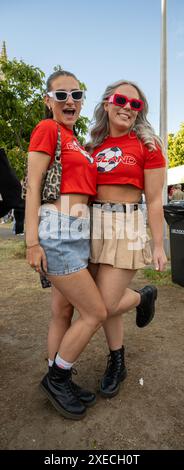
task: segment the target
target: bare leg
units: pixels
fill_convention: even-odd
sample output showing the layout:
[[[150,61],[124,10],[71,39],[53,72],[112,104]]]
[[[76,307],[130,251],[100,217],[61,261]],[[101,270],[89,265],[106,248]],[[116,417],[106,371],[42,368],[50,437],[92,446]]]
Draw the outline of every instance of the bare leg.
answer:
[[[106,306],[108,314],[107,320],[104,322],[103,326],[110,352],[110,353],[105,371],[100,383],[100,392],[103,397],[110,398],[116,395],[119,390],[121,382],[126,378],[127,374],[124,358],[123,333],[122,313],[123,313],[139,304],[140,300],[140,295],[127,288],[135,273],[133,270],[126,270],[114,268],[108,265],[102,265],[101,263],[96,277],[96,281]]]
[[[115,268],[109,265],[101,264],[96,277],[96,283],[100,291],[105,303],[108,312],[108,316],[117,315],[128,311],[139,305],[140,301],[140,294],[131,289],[127,288],[137,271],[133,270]]]
[[[58,351],[61,342],[66,332],[71,325],[71,321],[73,316],[74,308],[63,295],[61,292],[52,285],[51,301],[51,305],[52,315],[49,326],[48,337],[48,355],[49,359],[54,360],[55,355]],[[99,266],[91,263],[89,265],[89,271],[93,278],[95,278]]]
[[[127,286],[133,278],[136,272],[132,270],[125,270],[114,268],[108,265],[100,265],[96,279],[96,283],[99,288],[107,308],[108,313],[108,317],[103,326],[107,341],[110,350],[117,350],[122,347],[124,340],[122,314],[138,305],[140,301],[140,295],[132,290],[127,288]]]
[[[107,342],[110,350],[116,350],[121,348],[124,342],[124,331],[122,315],[122,311],[118,315],[115,308],[114,315],[110,316],[108,311],[108,319],[104,322],[103,327]],[[97,275],[102,265],[100,264],[89,263],[89,267],[88,268],[96,283],[100,283],[99,276],[97,279]],[[104,287],[105,294],[104,295],[104,301],[106,304],[107,300],[106,290],[109,290],[110,284],[108,280],[108,285]],[[122,279],[120,281],[122,293],[123,293],[123,284]],[[126,301],[126,296],[125,298],[126,302],[128,302],[128,308],[129,306],[129,297]],[[108,271],[109,265],[104,265],[106,270],[106,266]],[[135,296],[137,297],[137,301],[139,304],[139,296]],[[114,272],[114,268],[113,267],[112,276]],[[129,289],[127,289],[128,293],[129,295]],[[110,267],[110,273],[112,268]],[[126,294],[126,288],[125,291]],[[121,304],[120,308],[121,310]],[[124,304],[123,307],[124,309]],[[121,303],[121,299],[120,302]]]
[[[61,292],[52,285],[52,294],[51,305],[52,315],[49,326],[48,337],[48,355],[49,359],[54,360],[55,355],[57,352],[61,342],[66,332],[71,325],[71,322],[73,314],[73,307],[61,293]]]
[[[117,350],[121,348],[124,343],[124,332],[122,315],[118,315],[110,317],[104,322],[103,327],[104,331],[109,349],[112,350]]]
[[[68,301],[72,305],[79,311],[79,317],[69,328],[66,332],[62,340],[58,351],[60,356],[66,361],[71,363],[75,362],[80,354],[86,346],[92,336],[105,320],[107,315],[103,300],[95,283],[87,269],[64,276],[49,276],[52,283],[63,295]]]
[[[65,306],[72,305],[79,311],[79,318],[71,325],[64,324],[66,331],[57,350],[61,360],[67,362],[71,366],[76,361],[94,333],[101,325],[106,318],[107,314],[104,303],[93,279],[87,269],[64,276],[48,276],[55,288],[54,300],[56,300],[57,305],[61,301],[57,289],[63,297],[62,304],[67,299]],[[65,417],[75,419],[80,419],[85,415],[86,407],[92,405],[96,399],[95,394],[83,389],[72,381],[71,377],[72,371],[71,367],[68,369],[57,364],[58,355],[49,371],[42,380],[40,386],[49,399],[58,411]],[[56,338],[56,332],[54,332],[54,338]],[[60,339],[58,335],[57,341]]]

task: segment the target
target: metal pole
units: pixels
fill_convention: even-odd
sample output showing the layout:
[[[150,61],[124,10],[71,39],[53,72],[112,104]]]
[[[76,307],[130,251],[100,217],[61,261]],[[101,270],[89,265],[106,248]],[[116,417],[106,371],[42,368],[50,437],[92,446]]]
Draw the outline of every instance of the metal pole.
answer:
[[[166,169],[166,179],[163,192],[163,204],[168,204],[167,174],[168,162],[167,151],[168,143],[167,120],[167,0],[161,0],[161,45],[160,68],[160,136],[163,142],[166,159],[167,168]],[[167,234],[168,233],[167,226],[166,222],[164,222],[164,246],[167,257],[169,254],[169,242]]]

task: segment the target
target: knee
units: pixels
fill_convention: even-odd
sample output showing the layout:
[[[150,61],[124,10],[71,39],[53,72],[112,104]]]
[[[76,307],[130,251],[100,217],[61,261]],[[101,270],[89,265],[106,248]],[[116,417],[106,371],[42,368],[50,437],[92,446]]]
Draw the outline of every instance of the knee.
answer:
[[[98,318],[100,325],[101,327],[102,325],[105,321],[106,321],[108,313],[106,308],[105,307],[101,310],[100,310]]]
[[[70,321],[71,321],[73,314],[73,306],[69,304],[65,305],[59,302],[58,299],[54,299],[54,297],[51,302],[51,304],[52,318],[56,321],[62,321],[64,320],[69,322]]]
[[[120,312],[119,313],[119,308],[117,307],[119,307],[117,303],[110,301],[112,302],[107,302],[106,305],[107,313],[107,317],[108,317],[119,314]]]
[[[100,307],[98,310],[97,308],[94,314],[93,313],[92,321],[94,325],[95,329],[96,329],[100,328],[105,321],[106,321],[107,317],[107,311],[105,307],[106,306],[100,306]]]

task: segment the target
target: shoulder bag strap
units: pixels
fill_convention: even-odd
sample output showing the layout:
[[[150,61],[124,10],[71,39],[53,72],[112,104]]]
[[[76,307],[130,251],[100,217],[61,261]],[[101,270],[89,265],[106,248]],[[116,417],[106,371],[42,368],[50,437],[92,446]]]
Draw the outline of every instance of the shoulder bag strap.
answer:
[[[58,129],[57,138],[57,142],[55,151],[54,160],[55,161],[59,163],[61,163],[61,131],[59,126],[57,123],[57,131]]]

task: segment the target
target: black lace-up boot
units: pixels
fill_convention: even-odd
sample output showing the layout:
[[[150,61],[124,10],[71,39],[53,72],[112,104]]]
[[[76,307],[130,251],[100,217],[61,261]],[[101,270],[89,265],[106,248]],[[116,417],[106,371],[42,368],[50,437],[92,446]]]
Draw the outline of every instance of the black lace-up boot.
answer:
[[[66,418],[78,420],[84,417],[86,413],[86,409],[83,403],[79,399],[74,392],[72,387],[71,380],[71,370],[66,370],[59,367],[54,362],[52,367],[50,371],[44,377],[40,385],[41,388],[47,396],[50,401],[60,414]]]
[[[141,296],[141,300],[140,304],[136,307],[137,314],[136,315],[136,322],[137,326],[141,328],[144,327],[149,324],[152,320],[154,316],[155,312],[155,302],[157,298],[157,288],[154,286],[146,286],[136,292],[139,292]]]
[[[72,375],[71,375],[70,381],[72,389],[77,398],[86,406],[88,407],[93,406],[96,402],[96,394],[88,390],[84,389],[74,382],[73,383],[72,376]],[[75,375],[77,375],[77,370],[73,368],[71,370],[71,374],[72,374]],[[49,375],[52,368],[53,367],[49,367]]]
[[[71,383],[73,391],[75,394],[85,406],[89,407],[94,405],[96,402],[96,397],[95,393],[92,392],[83,388],[71,380]],[[77,370],[73,368],[72,369],[72,374],[77,375]]]
[[[110,350],[110,354],[108,356],[108,360],[106,369],[103,377],[100,384],[100,391],[101,395],[107,398],[110,398],[114,396],[118,393],[120,387],[120,383],[126,378],[127,374],[127,370],[125,366],[124,359],[124,347],[123,345],[120,349],[113,351]]]

